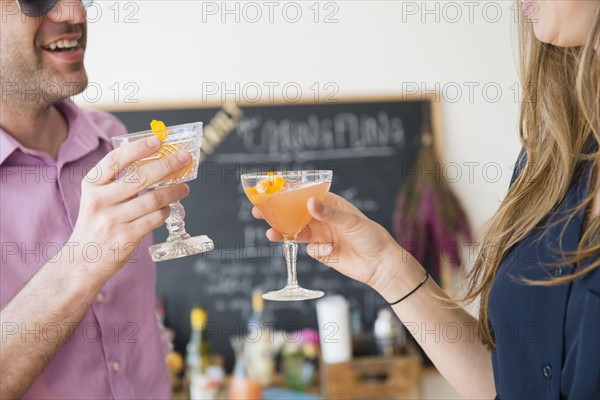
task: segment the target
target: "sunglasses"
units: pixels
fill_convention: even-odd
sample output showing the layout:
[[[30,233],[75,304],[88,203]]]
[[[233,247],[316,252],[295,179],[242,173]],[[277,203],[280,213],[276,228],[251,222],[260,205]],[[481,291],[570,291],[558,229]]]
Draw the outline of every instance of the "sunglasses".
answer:
[[[17,0],[17,3],[22,13],[30,17],[39,17],[43,16],[47,14],[55,7],[59,0]],[[87,8],[93,3],[93,0],[79,0],[84,7]],[[69,0],[73,2],[77,0]]]

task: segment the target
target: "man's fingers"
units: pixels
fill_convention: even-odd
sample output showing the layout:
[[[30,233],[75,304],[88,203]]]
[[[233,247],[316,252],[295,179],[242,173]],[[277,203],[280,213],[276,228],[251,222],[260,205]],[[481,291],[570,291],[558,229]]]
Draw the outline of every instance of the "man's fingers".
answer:
[[[133,237],[142,238],[157,228],[164,224],[170,213],[170,209],[168,206],[163,208],[156,210],[141,217],[133,221],[128,224],[128,228],[131,233]]]
[[[113,202],[120,202],[136,194],[158,182],[166,177],[175,173],[185,168],[189,168],[191,162],[191,155],[185,151],[181,151],[152,161],[139,167],[133,167],[130,172],[119,178],[115,185],[107,186],[111,192],[110,196]]]
[[[148,157],[155,153],[160,148],[161,140],[154,135],[146,139],[134,141],[130,144],[119,147],[110,152],[93,168],[89,172],[83,180],[84,183],[106,184],[115,180],[123,170],[127,166],[146,157]]]
[[[117,213],[119,218],[124,222],[130,222],[161,208],[167,207],[171,204],[184,198],[189,194],[189,187],[185,184],[178,184],[150,191],[123,203],[118,206]]]

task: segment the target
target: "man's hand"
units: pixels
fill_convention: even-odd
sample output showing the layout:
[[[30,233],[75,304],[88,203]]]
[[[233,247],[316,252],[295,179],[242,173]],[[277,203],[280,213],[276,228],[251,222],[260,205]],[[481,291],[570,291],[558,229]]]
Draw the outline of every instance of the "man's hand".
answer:
[[[71,237],[69,241],[78,245],[79,249],[91,243],[96,251],[102,251],[101,257],[94,257],[94,262],[85,259],[85,254],[75,253],[87,270],[102,279],[108,279],[124,265],[146,235],[164,223],[169,214],[169,205],[187,196],[190,188],[185,184],[172,185],[162,188],[149,191],[140,195],[141,192],[165,177],[182,169],[191,162],[191,155],[183,151],[152,161],[141,166],[135,163],[154,154],[160,147],[161,141],[153,136],[118,148],[108,153],[84,179],[82,185],[82,194],[79,215]]]

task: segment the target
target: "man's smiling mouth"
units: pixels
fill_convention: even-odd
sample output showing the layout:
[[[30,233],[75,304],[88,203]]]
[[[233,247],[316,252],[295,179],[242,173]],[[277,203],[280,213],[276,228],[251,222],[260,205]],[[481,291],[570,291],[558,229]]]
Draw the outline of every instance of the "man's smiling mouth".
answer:
[[[78,41],[76,40],[58,40],[56,41],[51,43],[43,47],[44,50],[51,51],[57,51],[61,52],[66,51],[74,51],[79,45]]]

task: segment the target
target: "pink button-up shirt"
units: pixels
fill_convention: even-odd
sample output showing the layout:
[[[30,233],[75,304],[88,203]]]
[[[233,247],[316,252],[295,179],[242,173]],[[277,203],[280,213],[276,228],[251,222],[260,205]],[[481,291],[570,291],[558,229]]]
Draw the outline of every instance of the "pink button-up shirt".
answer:
[[[69,128],[68,138],[60,147],[56,162],[45,153],[24,148],[4,130],[0,130],[0,225],[1,231],[0,306],[7,304],[39,269],[55,255],[68,241],[78,216],[81,193],[81,181],[88,171],[112,148],[110,136],[126,133],[125,127],[113,116],[96,111],[82,110],[70,101],[63,101],[56,106],[67,119]],[[87,399],[121,398],[140,399],[169,399],[170,394],[164,358],[165,352],[155,314],[155,267],[146,249],[152,243],[147,236],[129,263],[106,283],[72,335],[25,394],[23,398],[56,399],[60,398]],[[3,321],[3,342],[16,335],[31,341],[34,335],[41,340],[53,340],[56,327],[30,326],[14,328],[9,321]],[[94,249],[90,249],[88,256],[95,257]],[[72,247],[77,252],[82,248]]]

